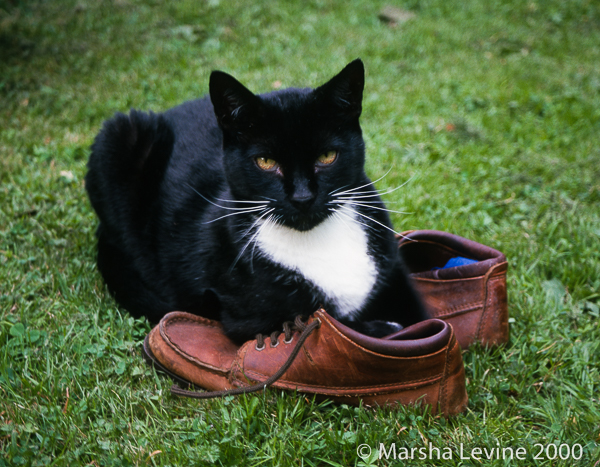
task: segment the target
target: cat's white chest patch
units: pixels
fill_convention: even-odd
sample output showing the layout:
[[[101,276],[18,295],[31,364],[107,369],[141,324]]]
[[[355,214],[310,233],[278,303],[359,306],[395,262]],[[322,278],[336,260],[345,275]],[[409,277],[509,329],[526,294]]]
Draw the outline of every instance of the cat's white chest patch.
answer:
[[[343,316],[350,317],[363,306],[376,281],[377,271],[374,260],[368,253],[368,239],[360,224],[352,220],[358,215],[350,208],[343,207],[344,214],[333,215],[311,230],[302,232],[266,220],[259,229],[256,241],[261,252],[271,260],[289,269],[297,272],[323,291],[325,295],[337,305],[338,312]]]

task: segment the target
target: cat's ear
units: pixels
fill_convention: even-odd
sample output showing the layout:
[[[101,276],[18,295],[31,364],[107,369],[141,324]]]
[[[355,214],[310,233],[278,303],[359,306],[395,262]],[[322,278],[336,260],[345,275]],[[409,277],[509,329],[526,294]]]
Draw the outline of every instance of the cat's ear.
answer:
[[[356,118],[360,116],[362,109],[362,100],[365,80],[364,75],[364,67],[363,63],[360,59],[356,59],[348,64],[341,72],[326,83],[315,90],[317,95],[330,101],[343,116]]]
[[[239,134],[245,132],[252,127],[252,121],[258,114],[260,99],[229,74],[218,71],[213,71],[210,76],[209,87],[210,98],[214,108],[215,114],[219,123],[223,129],[232,131]]]

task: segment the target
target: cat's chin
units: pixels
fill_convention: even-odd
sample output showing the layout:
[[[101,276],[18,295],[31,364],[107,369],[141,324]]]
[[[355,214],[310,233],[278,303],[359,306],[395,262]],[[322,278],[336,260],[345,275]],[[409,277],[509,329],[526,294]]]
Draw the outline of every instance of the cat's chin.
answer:
[[[310,231],[319,225],[329,217],[328,215],[324,214],[321,215],[315,214],[310,216],[295,216],[285,219],[283,219],[279,222],[286,227],[302,232]]]

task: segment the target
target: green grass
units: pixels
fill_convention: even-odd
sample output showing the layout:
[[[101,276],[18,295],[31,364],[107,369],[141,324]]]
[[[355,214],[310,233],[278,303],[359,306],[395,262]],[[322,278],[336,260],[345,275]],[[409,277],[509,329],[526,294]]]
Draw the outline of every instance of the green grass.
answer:
[[[129,0],[1,1],[0,13],[0,465],[112,466],[123,465],[408,465],[403,460],[377,459],[378,444],[407,448],[431,446],[452,451],[453,459],[414,461],[414,465],[473,466],[545,466],[600,465],[600,67],[600,6],[594,0],[504,1],[397,0],[394,5],[416,12],[416,18],[393,28],[377,19],[385,0],[347,2],[259,0],[253,2]],[[83,180],[89,147],[105,118],[131,107],[159,111],[206,93],[211,69],[228,70],[256,92],[267,92],[279,81],[285,86],[313,86],[322,83],[357,56],[365,60],[367,77],[362,123],[368,148],[368,173],[375,179],[392,170],[378,185],[381,190],[411,182],[387,198],[393,208],[414,213],[393,218],[398,230],[430,228],[453,232],[498,248],[509,257],[510,344],[494,351],[476,348],[464,354],[470,401],[468,412],[448,421],[410,408],[378,410],[319,404],[301,395],[275,393],[206,402],[183,400],[169,395],[170,381],[144,366],[139,345],[150,328],[148,322],[131,319],[108,295],[94,264],[96,219],[85,195]],[[475,448],[526,448],[524,461],[481,461],[459,459],[461,442],[466,453]],[[538,444],[582,446],[582,460],[534,460]],[[358,459],[356,449],[365,442],[374,448],[371,459]]]

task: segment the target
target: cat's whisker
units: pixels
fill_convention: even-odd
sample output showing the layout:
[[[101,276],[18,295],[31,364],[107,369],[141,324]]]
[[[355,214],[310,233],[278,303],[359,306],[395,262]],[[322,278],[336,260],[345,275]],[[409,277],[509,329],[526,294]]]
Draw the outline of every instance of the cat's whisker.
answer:
[[[392,169],[391,167],[383,176],[378,179],[374,181],[358,187],[344,191],[338,193],[338,195],[349,193],[361,189],[370,185],[373,185],[384,178],[389,174]],[[336,191],[334,190],[331,194],[335,193]]]
[[[278,215],[273,218],[273,222],[274,226],[275,224],[279,224],[279,222],[283,217],[283,215]]]
[[[380,200],[365,200],[358,198],[341,198],[336,200],[335,199],[334,203],[349,202],[360,202],[366,204],[380,205],[382,204],[392,204],[388,202],[384,203]]]
[[[271,216],[261,225],[259,227],[250,239],[244,246],[239,253],[231,266],[228,271],[228,274],[232,272],[235,266],[246,250],[251,243],[253,243],[263,228],[268,224],[268,220],[272,217],[272,213]]]
[[[271,198],[267,197],[263,195],[260,195],[258,196],[272,202],[276,202],[278,200]]]
[[[203,199],[209,203],[217,207],[228,210],[245,210],[249,208],[237,208],[233,207],[223,206],[214,202],[207,198],[199,192],[192,186],[190,184],[186,183],[187,186]],[[263,206],[264,207],[268,206],[268,203],[267,203],[262,202]],[[224,200],[218,199],[221,201],[227,202],[230,201],[234,201],[232,200]]]
[[[222,206],[215,203],[210,203],[217,207],[228,210],[242,211],[243,210],[259,208],[265,208],[269,205],[263,203],[263,204],[259,206],[243,207],[232,207]]]
[[[255,212],[259,212],[263,211],[267,208],[265,207],[257,207],[253,208],[247,208],[243,210],[236,212],[227,214],[211,220],[204,223],[205,224],[209,224],[220,220],[228,217],[238,215],[250,213]]]
[[[260,221],[263,217],[271,213],[275,210],[275,208],[271,208],[264,213],[260,215],[244,233],[243,233],[241,238],[245,238]]]
[[[259,227],[252,237],[246,244],[234,262],[233,266],[231,268],[232,270],[235,265],[242,255],[244,251],[248,246],[255,238],[260,231],[268,222],[274,218],[273,212],[276,208],[271,208],[259,216],[253,223],[242,235],[242,239],[246,237],[256,226],[265,216],[269,215],[266,221],[261,225]],[[275,216],[275,218],[279,218],[282,216]]]
[[[352,189],[339,192],[332,192],[331,195],[339,196],[350,195],[351,195],[355,193],[365,193],[355,191],[366,187],[373,184],[373,182],[370,183],[353,189]],[[368,190],[365,192],[369,192],[373,193],[378,192],[376,191],[378,190],[374,189],[372,190]]]
[[[415,175],[414,175],[404,182],[404,183],[397,187],[380,193],[382,196],[392,193],[402,188],[409,183],[415,178]]]
[[[369,184],[352,189],[336,193],[336,190],[330,193],[330,195],[335,195],[336,198],[344,196],[348,197],[357,198],[366,198],[380,196],[384,196],[392,193],[398,190],[403,187],[407,184],[412,181],[415,176],[414,175],[405,182],[399,186],[392,189],[389,189],[383,192],[378,191],[377,189],[373,190],[369,190],[360,192],[355,191],[368,185]],[[371,183],[375,184],[377,182],[389,174],[389,170],[384,176]]]
[[[253,263],[253,259],[257,243],[256,238],[257,236],[264,227],[270,220],[273,216],[272,213],[266,220],[258,229],[255,235],[254,235],[250,241],[253,245],[252,244],[252,249],[250,255],[250,270],[251,274],[254,274]]]
[[[381,204],[381,201],[377,200],[367,200],[359,199],[360,202],[368,204]],[[405,202],[397,200],[395,201],[390,201],[386,200],[384,203],[384,205],[393,204],[402,204]]]
[[[334,214],[341,215],[345,217],[349,220],[355,223],[366,227],[370,229],[375,230],[375,226],[369,224],[361,221],[351,216],[342,210],[342,206],[338,205],[341,209],[329,208],[329,210],[334,212]],[[406,239],[406,236],[398,232],[376,220],[362,213],[357,210],[353,210],[353,212],[368,220],[377,224],[392,232],[392,233]]]
[[[375,209],[385,211],[390,213],[403,214],[413,214],[409,212],[404,212],[400,211],[392,210],[382,207],[371,204],[366,204],[354,202],[353,200],[339,200],[340,203],[352,206],[360,206],[372,209]]]
[[[377,194],[380,192],[377,190],[369,190],[365,191],[349,193],[339,193],[334,195],[335,197],[346,196],[354,196],[368,194]]]
[[[362,225],[368,228],[373,229],[373,226],[367,224],[363,222],[348,214],[347,209],[348,211],[348,209],[344,207],[346,206],[336,205],[337,209],[335,208],[330,208],[331,212],[332,211],[339,216],[342,216],[355,223],[359,225]],[[355,212],[353,209],[350,211]]]
[[[346,222],[342,216],[342,213],[337,210],[338,209],[333,208],[329,208],[329,211],[333,213],[333,216],[337,217],[348,229],[349,231],[351,228]]]
[[[383,227],[388,230],[397,235],[402,235],[398,232],[397,232],[390,227],[376,220],[371,217],[364,214],[359,211],[355,211],[357,214]]]
[[[269,204],[264,202],[266,201],[243,200],[235,200],[227,199],[215,198],[215,200],[226,202],[237,203],[247,203],[260,204],[267,205]]]
[[[365,192],[365,194],[360,194],[356,197],[355,194],[341,195],[341,194],[336,196],[338,197],[345,196],[350,196],[353,198],[368,198],[380,196],[384,196],[392,193],[396,191],[401,188],[402,188],[403,185],[400,186],[383,192],[370,192],[373,194],[369,194],[369,192]]]
[[[359,220],[342,211],[343,210],[335,210],[335,214],[345,217],[352,222],[358,225],[361,225],[369,229],[374,230],[375,230],[375,227]]]
[[[269,230],[267,234],[272,230],[277,223],[277,220],[281,218],[281,216],[274,216],[272,213],[260,227],[257,232],[257,236],[267,224],[270,226]],[[250,263],[251,271],[253,274],[253,258],[257,243],[256,239],[254,239],[253,244],[252,250],[250,258]]]
[[[350,185],[344,185],[344,186],[337,188],[328,193],[329,196],[333,195],[340,190],[342,190],[348,186]]]
[[[250,239],[244,246],[238,254],[228,271],[228,274],[232,274],[231,273],[235,267],[235,266],[249,245],[251,243],[252,243],[260,230],[260,227],[258,230]]]
[[[368,201],[370,197],[371,198],[380,198],[379,194],[376,194],[372,195],[368,195],[352,197],[343,197],[335,198],[336,201],[339,200],[345,201],[364,200]],[[376,202],[379,200],[371,200]]]

